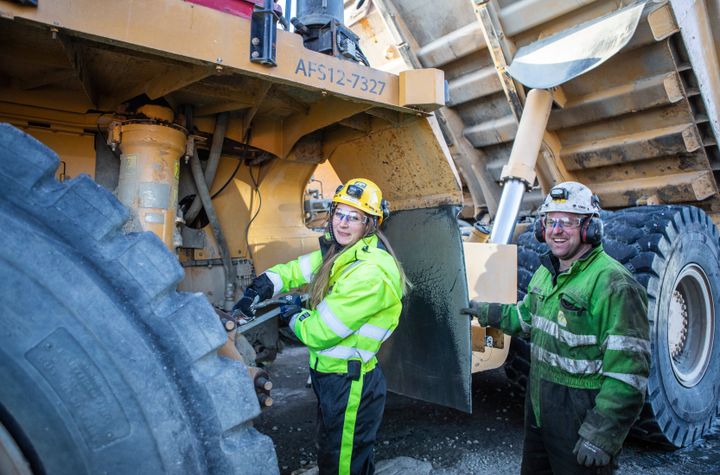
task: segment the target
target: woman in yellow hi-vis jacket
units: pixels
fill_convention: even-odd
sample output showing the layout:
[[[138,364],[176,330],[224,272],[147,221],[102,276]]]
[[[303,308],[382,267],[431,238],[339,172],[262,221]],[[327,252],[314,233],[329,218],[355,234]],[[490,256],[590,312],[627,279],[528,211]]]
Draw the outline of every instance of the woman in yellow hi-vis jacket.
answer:
[[[402,269],[389,245],[378,228],[389,213],[387,203],[382,197],[380,189],[370,180],[360,178],[350,180],[337,190],[321,249],[290,262],[274,266],[256,278],[235,307],[249,315],[251,304],[310,283],[309,310],[290,304],[281,309],[281,317],[308,348],[312,383],[318,400],[318,464],[320,473],[369,474],[374,472],[373,446],[382,417],[386,395],[386,383],[375,356],[381,345],[391,334],[398,324],[406,282]]]

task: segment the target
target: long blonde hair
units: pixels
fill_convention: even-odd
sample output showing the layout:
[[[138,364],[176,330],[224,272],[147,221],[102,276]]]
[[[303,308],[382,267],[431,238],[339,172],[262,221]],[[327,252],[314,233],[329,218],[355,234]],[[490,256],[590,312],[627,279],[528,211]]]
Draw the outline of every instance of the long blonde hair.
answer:
[[[333,237],[333,241],[325,256],[323,264],[315,275],[310,285],[310,295],[309,300],[310,308],[316,308],[319,303],[323,300],[328,291],[330,279],[330,274],[334,263],[341,254],[345,247],[339,245]],[[408,281],[404,270],[395,253],[384,234],[377,227],[376,219],[368,219],[364,235],[359,240],[366,239],[374,234],[378,237],[387,251],[392,257],[398,269],[400,277],[402,296],[406,295],[407,291],[412,288],[412,284]],[[330,231],[332,217],[332,213],[328,220],[327,230]]]

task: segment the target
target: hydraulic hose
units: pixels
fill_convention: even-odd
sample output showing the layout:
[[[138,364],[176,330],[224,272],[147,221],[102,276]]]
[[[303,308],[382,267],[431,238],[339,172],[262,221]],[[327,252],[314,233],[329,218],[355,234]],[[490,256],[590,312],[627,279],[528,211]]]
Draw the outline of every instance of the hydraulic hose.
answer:
[[[212,187],[219,163],[225,136],[227,130],[229,113],[225,112],[218,114],[212,140],[208,163],[204,173],[204,182],[208,190]],[[186,223],[192,223],[196,218],[201,209],[203,208],[203,204],[199,196],[196,196],[187,212],[185,213],[184,218]]]
[[[190,160],[191,171],[197,188],[198,195],[204,208],[216,239],[222,259],[225,277],[225,291],[223,309],[230,312],[234,303],[234,291],[235,289],[233,267],[228,246],[220,225],[219,220],[213,206],[211,197],[205,179],[198,155],[195,149]]]

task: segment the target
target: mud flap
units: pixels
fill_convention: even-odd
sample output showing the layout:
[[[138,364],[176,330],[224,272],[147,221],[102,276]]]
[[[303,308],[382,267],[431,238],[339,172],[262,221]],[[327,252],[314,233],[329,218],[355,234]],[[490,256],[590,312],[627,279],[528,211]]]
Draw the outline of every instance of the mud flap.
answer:
[[[395,212],[388,221],[384,231],[395,251],[413,287],[404,300],[403,312],[398,328],[383,346],[379,356],[390,391],[471,413],[471,339],[469,318],[459,312],[468,303],[468,294],[461,236],[456,218],[458,208],[448,205],[434,208],[407,210]]]

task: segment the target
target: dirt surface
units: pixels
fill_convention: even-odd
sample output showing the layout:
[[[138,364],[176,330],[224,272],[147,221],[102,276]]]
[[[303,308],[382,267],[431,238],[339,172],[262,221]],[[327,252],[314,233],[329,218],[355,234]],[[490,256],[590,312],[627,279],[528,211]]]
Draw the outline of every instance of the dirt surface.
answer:
[[[379,464],[378,473],[418,474],[418,470],[407,466],[407,457],[432,464],[431,474],[463,474],[478,473],[519,474],[522,443],[522,396],[512,388],[501,369],[473,375],[473,414],[468,414],[390,393],[375,449],[377,462],[393,460],[402,461],[405,468],[400,468],[401,462]],[[312,389],[306,386],[308,376],[306,348],[294,346],[285,349],[273,364],[267,367],[274,385],[272,392],[274,404],[255,421],[257,428],[274,439],[282,474],[287,474],[311,464],[316,459],[314,446],[316,403]],[[636,440],[628,440],[621,455],[619,474],[720,474],[720,424],[717,420],[708,437],[695,446],[671,452]]]

